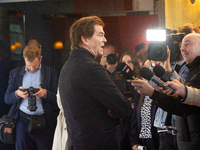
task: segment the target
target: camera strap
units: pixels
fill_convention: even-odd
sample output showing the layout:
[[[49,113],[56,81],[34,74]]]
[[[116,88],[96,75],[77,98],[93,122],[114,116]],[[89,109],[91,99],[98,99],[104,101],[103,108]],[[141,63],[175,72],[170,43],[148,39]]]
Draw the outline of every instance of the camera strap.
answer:
[[[50,67],[49,66],[45,67],[47,68],[47,89],[49,89],[50,85]],[[44,69],[41,65],[41,86],[43,83],[44,73]]]

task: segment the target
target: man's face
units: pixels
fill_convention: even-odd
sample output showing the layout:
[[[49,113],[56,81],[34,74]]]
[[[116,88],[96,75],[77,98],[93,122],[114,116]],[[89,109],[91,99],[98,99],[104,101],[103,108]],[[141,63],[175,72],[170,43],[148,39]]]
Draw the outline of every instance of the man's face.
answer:
[[[95,25],[94,28],[95,31],[92,37],[87,39],[88,41],[88,46],[90,50],[93,54],[93,55],[97,57],[98,56],[102,56],[103,54],[103,47],[107,41],[105,37],[105,34],[103,30],[103,27],[99,25]]]
[[[181,53],[184,59],[187,64],[191,63],[196,57],[200,55],[200,49],[198,41],[195,35],[189,35],[185,37],[182,42]]]
[[[25,57],[25,61],[28,71],[32,71],[30,72],[35,73],[39,68],[42,57],[42,55],[40,59],[37,57],[31,62],[29,60],[28,62],[26,58]]]

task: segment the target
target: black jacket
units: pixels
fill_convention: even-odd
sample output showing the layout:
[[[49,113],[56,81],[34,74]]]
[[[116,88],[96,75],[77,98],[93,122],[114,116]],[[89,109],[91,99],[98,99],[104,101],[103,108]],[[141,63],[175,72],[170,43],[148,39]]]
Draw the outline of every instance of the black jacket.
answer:
[[[68,60],[63,67],[60,74],[59,81],[59,89],[61,101],[64,111],[64,115],[66,119],[68,134],[68,149],[71,150],[115,150],[119,149],[119,144],[117,132],[116,127],[116,119],[109,117],[107,113],[109,109],[115,117],[119,118],[123,118],[131,113],[131,106],[129,102],[125,101],[124,97],[109,76],[105,68],[94,60],[94,56],[88,51],[82,48],[78,49],[72,50],[71,54]]]
[[[170,97],[162,93],[155,90],[153,94],[152,98],[157,105],[166,111],[176,115],[177,139],[178,148],[181,150],[196,150],[200,148],[200,108],[196,106],[189,105],[181,103],[179,97]],[[189,71],[188,75],[186,79],[186,85],[195,87],[199,89],[200,89],[200,58],[198,55],[193,62],[187,65]]]

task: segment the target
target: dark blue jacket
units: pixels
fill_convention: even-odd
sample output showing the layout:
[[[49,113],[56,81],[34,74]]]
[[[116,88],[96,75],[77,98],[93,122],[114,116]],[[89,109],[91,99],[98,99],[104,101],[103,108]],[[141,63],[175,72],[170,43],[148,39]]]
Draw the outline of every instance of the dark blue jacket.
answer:
[[[42,103],[47,123],[47,126],[52,127],[52,116],[53,108],[52,104],[56,104],[56,96],[58,81],[57,73],[55,69],[46,69],[49,67],[42,65],[41,72],[42,75],[40,76],[43,76],[43,82],[41,85],[42,88],[47,90],[47,93],[46,98],[42,98]],[[14,118],[17,121],[20,103],[21,103],[21,99],[18,99],[15,94],[15,91],[20,87],[18,86],[22,86],[23,77],[24,73],[24,67],[20,67],[13,69],[10,73],[9,80],[8,85],[9,83],[7,90],[5,94],[5,103],[9,105],[18,102],[18,103]]]
[[[4,96],[8,85],[8,79],[10,70],[13,69],[13,60],[9,58],[1,57],[0,55],[0,117],[1,117],[7,114],[9,110],[10,106],[5,104],[4,100]]]

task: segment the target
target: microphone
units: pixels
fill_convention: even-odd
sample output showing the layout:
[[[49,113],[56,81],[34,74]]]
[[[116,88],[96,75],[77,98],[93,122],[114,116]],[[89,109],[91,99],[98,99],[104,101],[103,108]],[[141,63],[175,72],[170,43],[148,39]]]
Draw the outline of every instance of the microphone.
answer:
[[[162,66],[158,65],[156,65],[153,69],[153,71],[157,77],[159,77],[162,81],[166,82],[167,81],[172,81],[172,78],[171,80],[172,75],[169,71],[165,71],[165,70]]]
[[[164,82],[162,81],[156,76],[154,74],[150,69],[146,67],[142,67],[139,71],[139,74],[144,78],[148,80],[150,80],[157,84],[159,86],[164,88],[162,89],[166,89],[164,90],[169,89],[172,93],[173,94],[175,92],[173,88],[172,90],[172,88],[168,86],[164,86]]]
[[[121,64],[120,62],[116,68],[117,72],[121,74],[122,74],[125,79],[129,79],[134,80],[135,78],[133,76],[134,73],[133,72],[129,66],[127,64],[123,62],[121,62]]]

